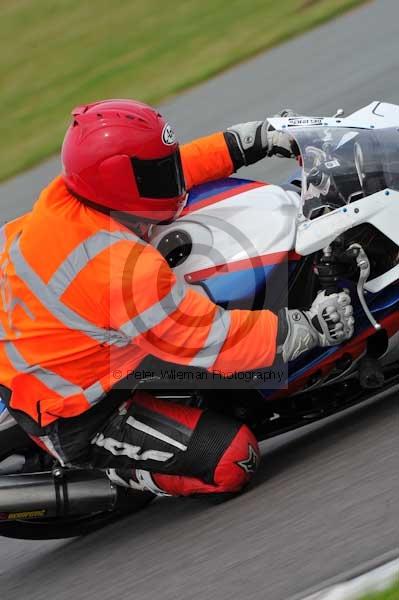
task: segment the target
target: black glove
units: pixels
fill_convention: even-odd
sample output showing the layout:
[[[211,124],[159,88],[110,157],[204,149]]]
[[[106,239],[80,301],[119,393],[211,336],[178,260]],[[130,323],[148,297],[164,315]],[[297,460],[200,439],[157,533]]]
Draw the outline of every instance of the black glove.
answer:
[[[267,120],[242,123],[229,127],[225,133],[225,137],[235,169],[255,163],[265,157],[277,156],[287,158],[293,158],[299,154],[298,146],[288,133],[276,131]],[[289,117],[296,116],[296,113],[289,109],[285,109],[275,116],[282,117]]]

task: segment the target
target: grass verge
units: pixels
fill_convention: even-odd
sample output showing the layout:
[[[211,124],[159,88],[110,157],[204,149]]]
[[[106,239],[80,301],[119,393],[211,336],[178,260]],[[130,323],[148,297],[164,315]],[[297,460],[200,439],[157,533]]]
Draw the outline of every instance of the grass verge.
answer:
[[[390,588],[386,590],[372,594],[367,595],[362,597],[360,600],[399,600],[399,581]]]
[[[67,0],[0,0],[0,71],[2,118],[0,181],[5,179],[52,154],[59,148],[71,109],[75,105],[107,97],[131,97],[154,103],[199,82],[256,53],[319,24],[366,0]]]

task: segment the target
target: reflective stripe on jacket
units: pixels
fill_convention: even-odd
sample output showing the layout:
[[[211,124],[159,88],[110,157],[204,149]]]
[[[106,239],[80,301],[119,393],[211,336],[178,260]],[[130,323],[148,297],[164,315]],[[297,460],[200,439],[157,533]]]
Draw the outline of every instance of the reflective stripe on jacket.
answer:
[[[43,427],[60,417],[71,417],[82,413],[98,402],[120,379],[135,370],[148,353],[178,364],[199,366],[220,372],[230,372],[270,365],[274,361],[277,317],[268,311],[226,311],[176,280],[175,275],[159,252],[111,217],[86,206],[70,195],[59,176],[41,194],[32,211],[0,229],[0,383],[12,390],[11,408],[25,412]],[[182,161],[188,186],[230,175],[233,169],[223,135],[218,133],[182,147]]]

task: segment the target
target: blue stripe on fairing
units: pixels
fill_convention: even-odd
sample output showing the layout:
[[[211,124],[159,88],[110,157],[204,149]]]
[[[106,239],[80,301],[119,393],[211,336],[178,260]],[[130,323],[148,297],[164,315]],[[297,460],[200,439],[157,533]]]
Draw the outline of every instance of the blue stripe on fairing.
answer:
[[[273,289],[266,287],[268,279],[279,271],[280,284],[284,285],[288,285],[288,274],[295,268],[297,263],[293,260],[288,263],[280,263],[256,267],[228,273],[217,274],[205,279],[200,283],[214,303],[229,308],[236,303],[240,302],[240,308],[246,307],[250,310],[253,306],[254,301],[260,294],[264,299],[266,289],[268,305],[274,298]],[[279,295],[281,286],[276,283],[276,288],[275,292]]]
[[[237,188],[238,192],[240,187],[249,183],[253,183],[253,180],[250,180],[230,177],[196,186],[190,191],[187,206],[193,205],[200,201],[230,190]]]
[[[247,299],[250,306],[257,294],[261,292],[264,288],[268,277],[276,265],[267,265],[263,266],[229,273],[225,273],[210,277],[201,283],[207,293],[215,303],[223,306]]]

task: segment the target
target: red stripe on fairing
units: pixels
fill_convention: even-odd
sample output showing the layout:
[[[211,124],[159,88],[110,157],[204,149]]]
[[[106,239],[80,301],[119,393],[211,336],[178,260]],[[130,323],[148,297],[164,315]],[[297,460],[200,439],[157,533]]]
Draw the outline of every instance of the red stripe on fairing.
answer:
[[[278,264],[290,261],[299,261],[302,257],[293,251],[282,251],[240,260],[235,262],[218,265],[207,268],[190,273],[185,276],[186,281],[190,283],[195,283],[219,274],[236,272],[259,267]]]
[[[181,217],[191,213],[199,210],[203,208],[214,204],[222,200],[239,195],[250,190],[262,187],[265,187],[270,184],[262,182],[251,182],[247,184],[235,187],[193,204],[185,207],[185,208],[180,216]]]
[[[305,373],[290,383],[286,389],[277,391],[266,400],[273,400],[288,396],[293,393],[299,391],[307,391],[301,389],[308,380],[311,375],[321,370],[323,376],[327,375],[335,365],[336,361],[343,357],[346,354],[350,354],[355,361],[366,349],[367,339],[376,332],[375,328],[371,326],[350,341],[342,345],[338,351],[327,356],[322,362],[315,365]],[[381,327],[387,331],[388,338],[392,337],[399,329],[397,312],[395,312],[380,321]]]

